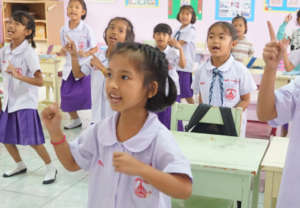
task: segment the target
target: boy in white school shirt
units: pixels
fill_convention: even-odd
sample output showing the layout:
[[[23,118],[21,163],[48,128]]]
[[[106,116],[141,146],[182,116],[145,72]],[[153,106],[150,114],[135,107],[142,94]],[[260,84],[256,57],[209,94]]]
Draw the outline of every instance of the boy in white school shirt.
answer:
[[[195,94],[199,94],[199,103],[209,104],[214,106],[235,107],[242,107],[244,111],[242,120],[241,131],[241,137],[244,137],[246,132],[246,126],[247,120],[246,109],[250,101],[250,93],[256,89],[256,85],[250,73],[243,64],[234,59],[231,54],[231,50],[234,45],[237,38],[236,31],[232,24],[225,22],[216,22],[209,28],[207,40],[208,48],[211,54],[211,58],[205,63],[195,72],[195,76],[192,85]]]

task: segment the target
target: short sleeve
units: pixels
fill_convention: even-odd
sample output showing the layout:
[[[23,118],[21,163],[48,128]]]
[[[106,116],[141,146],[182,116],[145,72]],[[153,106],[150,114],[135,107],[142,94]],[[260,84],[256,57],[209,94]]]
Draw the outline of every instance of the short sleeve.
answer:
[[[184,31],[180,37],[180,40],[183,40],[188,43],[193,42],[197,41],[196,40],[196,31],[194,27],[189,28],[185,33]]]
[[[169,131],[165,130],[164,130],[158,134],[160,135],[157,141],[156,152],[154,153],[155,157],[155,166],[160,170],[166,173],[172,173],[183,174],[187,175],[191,180],[192,178],[191,168],[189,162],[185,157],[180,149],[173,136]]]
[[[88,29],[88,36],[89,44],[88,48],[95,48],[97,45],[97,40],[94,32],[89,26]]]
[[[203,67],[199,67],[195,72],[195,73],[192,79],[192,83],[191,87],[193,90],[195,95],[196,94],[200,94],[200,83],[201,71],[205,69]]]
[[[86,75],[86,76],[91,74],[92,70],[93,70],[90,64],[90,62],[86,62],[88,63],[85,63],[81,65],[81,69],[80,69],[82,73]]]
[[[300,63],[300,49],[296,50],[295,50],[290,53],[289,58],[289,59],[295,67],[299,65]]]
[[[87,171],[88,171],[93,163],[96,159],[99,151],[98,152],[97,132],[95,127],[98,125],[93,125],[87,129],[79,136],[73,141],[69,143],[70,148],[72,155],[79,167]]]
[[[256,90],[257,88],[256,84],[250,72],[247,68],[242,65],[243,68],[246,68],[241,70],[242,72],[242,76],[240,80],[240,96],[245,95],[252,92]]]
[[[298,92],[300,88],[300,83],[296,84],[295,81],[294,81],[289,84],[275,91],[275,102],[277,114],[277,118],[274,119],[268,122],[272,126],[276,126],[285,124],[292,120],[296,107],[296,103],[295,101],[298,96],[297,90]],[[298,82],[300,82],[300,79],[298,79]]]
[[[37,71],[41,69],[40,65],[40,61],[38,56],[36,52],[35,53],[34,49],[29,49],[27,53],[25,58],[27,67],[28,67],[29,71],[33,74]]]

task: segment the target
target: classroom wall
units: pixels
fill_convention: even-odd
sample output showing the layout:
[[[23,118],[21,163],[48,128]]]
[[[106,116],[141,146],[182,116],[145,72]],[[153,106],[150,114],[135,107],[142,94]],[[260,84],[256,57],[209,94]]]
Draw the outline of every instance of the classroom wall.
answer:
[[[130,19],[135,27],[136,39],[137,41],[152,40],[152,31],[155,25],[162,22],[170,24],[174,31],[181,24],[176,20],[171,20],[167,18],[168,10],[168,0],[160,0],[160,7],[156,8],[129,8],[125,7],[125,0],[115,0],[114,3],[98,3],[92,0],[86,0],[88,9],[88,13],[86,21],[94,30],[100,42],[104,42],[102,37],[104,29],[111,18],[117,16],[124,16]],[[254,22],[249,22],[248,27],[248,31],[247,38],[254,44],[256,56],[261,56],[263,48],[268,39],[268,33],[266,25],[266,20],[271,20],[276,30],[283,20],[287,13],[281,12],[264,12],[264,1],[256,0],[255,5],[255,18]],[[197,41],[200,45],[206,42],[206,36],[208,27],[215,21],[215,0],[203,0],[203,19],[195,23],[198,32]],[[295,27],[295,18],[289,25],[290,28]],[[66,8],[68,0],[63,0]]]

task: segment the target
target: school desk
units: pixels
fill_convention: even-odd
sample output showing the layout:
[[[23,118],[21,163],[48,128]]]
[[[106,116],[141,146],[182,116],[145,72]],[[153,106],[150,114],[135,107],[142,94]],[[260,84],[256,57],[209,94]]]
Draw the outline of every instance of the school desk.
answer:
[[[281,181],[283,167],[284,167],[289,140],[288,138],[280,137],[271,137],[270,142],[270,144],[262,163],[262,169],[265,173],[265,181],[264,204],[264,208],[275,208],[276,203],[276,199],[278,195]]]
[[[59,104],[60,100],[60,86],[59,82],[58,73],[60,62],[60,60],[54,57],[50,58],[46,58],[42,56],[40,58],[40,63],[42,72],[44,76],[43,77],[44,85],[46,88],[46,96],[45,100],[41,101],[40,104],[45,104],[47,105],[55,102]],[[50,89],[52,89],[53,93],[53,99],[50,98]]]
[[[251,203],[253,208],[257,208],[258,202],[259,179],[260,171],[260,164],[268,146],[268,140],[256,139],[251,139],[235,137],[184,132],[172,131],[179,146],[191,164],[193,176],[193,195],[242,201],[242,208],[249,208]],[[250,197],[252,191],[252,199]]]
[[[275,89],[279,88],[287,84],[296,77],[293,75],[285,75],[282,71],[278,71],[276,75],[275,85]],[[249,69],[257,85],[259,85],[261,81],[264,70],[262,69]]]

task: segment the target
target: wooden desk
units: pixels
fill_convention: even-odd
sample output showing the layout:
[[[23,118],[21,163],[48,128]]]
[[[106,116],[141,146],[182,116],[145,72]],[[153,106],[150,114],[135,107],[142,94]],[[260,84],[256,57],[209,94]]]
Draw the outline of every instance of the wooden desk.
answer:
[[[46,88],[46,96],[45,100],[44,100],[39,103],[49,105],[47,104],[53,103],[55,102],[59,104],[60,102],[60,85],[58,76],[58,72],[59,68],[60,60],[55,58],[50,58],[48,59],[40,59],[40,63],[42,72],[44,76],[43,77],[44,81],[44,85]],[[51,100],[50,97],[50,88],[53,90],[54,100]]]
[[[265,177],[265,181],[264,204],[264,208],[275,208],[276,204],[276,199],[278,195],[281,181],[283,167],[284,167],[289,140],[288,138],[278,137],[272,137],[270,140],[270,144],[262,163],[262,170],[266,173]]]
[[[246,208],[250,207],[250,200],[252,203],[252,208],[257,208],[258,202],[259,177],[260,173],[260,165],[263,157],[268,146],[268,140],[256,139],[251,139],[214,135],[173,131],[176,140],[184,154],[189,160],[191,164],[193,175],[193,195],[242,201],[242,208]],[[250,199],[251,187],[252,182],[254,182],[252,199]]]
[[[295,77],[294,75],[284,75],[282,71],[278,71],[276,75],[275,85],[275,89],[279,88],[287,84],[292,80],[296,78]],[[257,85],[259,85],[261,81],[264,70],[260,69],[249,69]]]

